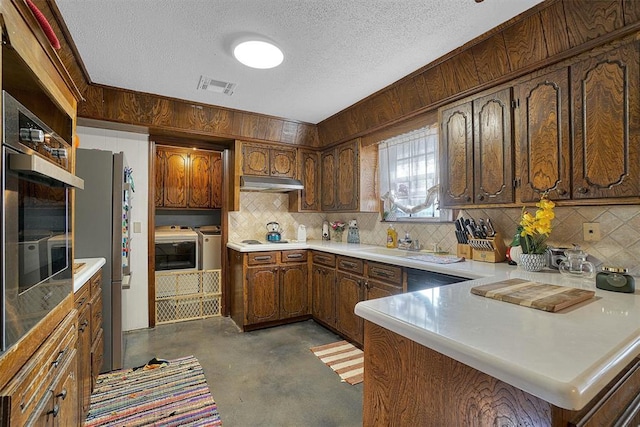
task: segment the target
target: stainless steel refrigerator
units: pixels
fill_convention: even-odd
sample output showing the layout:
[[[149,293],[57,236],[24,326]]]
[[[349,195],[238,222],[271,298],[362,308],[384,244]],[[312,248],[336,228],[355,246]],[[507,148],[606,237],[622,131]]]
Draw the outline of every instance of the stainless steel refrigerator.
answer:
[[[133,182],[130,169],[123,153],[89,149],[77,149],[76,174],[85,180],[85,188],[81,191],[76,191],[75,206],[74,250],[76,258],[90,258],[103,257],[107,261],[103,268],[102,289],[104,339],[104,360],[101,373],[122,368],[123,360],[122,307],[122,286],[128,287],[131,275],[130,264],[130,217],[132,188]]]

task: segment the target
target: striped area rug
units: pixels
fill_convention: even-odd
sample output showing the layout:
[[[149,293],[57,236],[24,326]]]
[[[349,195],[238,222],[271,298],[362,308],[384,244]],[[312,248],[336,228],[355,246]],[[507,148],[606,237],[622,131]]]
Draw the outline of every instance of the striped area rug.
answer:
[[[103,374],[98,377],[95,389],[91,396],[91,401],[85,427],[108,426],[222,426],[215,401],[210,393],[201,365],[194,356],[186,356],[152,369],[127,369]]]
[[[346,341],[341,341],[311,348],[311,351],[323,362],[330,367],[341,377],[342,381],[354,385],[363,381],[364,362],[363,351]]]

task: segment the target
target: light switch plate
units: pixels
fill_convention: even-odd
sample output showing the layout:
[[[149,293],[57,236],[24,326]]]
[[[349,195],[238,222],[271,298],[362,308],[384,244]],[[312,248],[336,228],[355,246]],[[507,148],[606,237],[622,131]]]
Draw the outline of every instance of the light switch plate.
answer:
[[[133,232],[136,233],[141,233],[141,222],[134,222],[133,225]]]
[[[583,223],[583,239],[585,242],[592,241],[590,242],[596,241],[600,241],[601,237],[599,223]]]

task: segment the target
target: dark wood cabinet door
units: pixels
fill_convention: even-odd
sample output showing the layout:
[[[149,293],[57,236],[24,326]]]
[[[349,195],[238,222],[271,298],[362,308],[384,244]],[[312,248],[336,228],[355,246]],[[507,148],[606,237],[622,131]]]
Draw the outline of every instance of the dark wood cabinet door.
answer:
[[[474,156],[474,200],[476,204],[485,204],[514,203],[513,169],[512,103],[511,88],[507,88],[473,100]]]
[[[296,160],[296,150],[287,148],[271,148],[269,151],[270,175],[273,176],[295,178],[297,165]]]
[[[336,296],[335,287],[335,271],[330,268],[314,265],[312,273],[312,313],[314,317],[332,327],[336,328],[335,303]]]
[[[366,292],[365,299],[368,300],[380,298],[395,295],[402,293],[402,286],[395,286],[385,283],[376,280],[368,279],[365,286]]]
[[[165,158],[164,151],[158,147],[156,148],[154,169],[155,173],[155,194],[154,198],[156,207],[163,207],[164,199],[164,180]]]
[[[338,272],[336,275],[337,280],[336,311],[336,328],[348,339],[360,344],[363,344],[363,320],[354,313],[355,305],[359,302],[363,300],[364,279],[359,276],[355,276]]]
[[[335,210],[336,204],[336,154],[334,149],[328,150],[321,153],[321,209],[324,211],[328,211]]]
[[[573,106],[573,130],[574,134],[573,149],[573,199],[612,198],[640,196],[640,73],[638,45],[635,41],[611,51],[587,58],[571,66]]]
[[[336,210],[352,211],[358,209],[359,185],[358,141],[353,142],[341,145],[336,149],[336,158],[337,162],[336,173]]]
[[[213,153],[211,156],[211,164],[212,168],[211,179],[211,208],[221,209],[223,204],[223,166],[222,157],[221,153]]]
[[[189,169],[188,207],[193,208],[207,208],[211,207],[211,188],[212,176],[211,159],[209,153],[203,152],[194,152],[189,155]]]
[[[519,83],[514,87],[514,93],[517,103],[515,118],[516,122],[517,157],[516,164],[519,168],[518,177],[520,182],[519,199],[522,203],[538,201],[542,193],[547,192],[552,200],[570,199],[571,195],[571,170],[569,122],[569,76],[567,67],[558,70],[535,77],[527,81]]]
[[[297,264],[280,267],[280,318],[285,319],[309,314],[309,286],[308,269],[306,264]]]
[[[279,292],[278,267],[274,266],[266,267],[249,268],[246,273],[247,287],[247,314],[247,324],[253,324],[276,320],[279,318]]]
[[[300,210],[305,211],[316,211],[320,210],[320,180],[319,175],[320,171],[319,154],[314,151],[301,149],[299,150],[300,164],[299,168],[304,188],[301,192],[301,197]]]
[[[473,164],[473,128],[472,105],[470,101],[443,109],[440,113],[441,132],[440,139],[440,152],[439,156],[441,169],[440,180],[442,188],[441,193],[441,203],[443,207],[467,205],[473,204],[474,187]]]
[[[91,344],[92,346],[92,329],[90,321],[90,304],[86,304],[79,310],[78,325],[78,338],[77,345],[78,371],[77,375],[78,383],[78,404],[79,410],[78,415],[78,419],[83,421],[84,414],[88,413],[92,386]]]
[[[165,153],[164,170],[163,174],[164,180],[164,195],[163,206],[172,208],[187,207],[187,188],[189,160],[188,154],[184,152],[166,150]]]
[[[242,157],[243,161],[242,170],[243,174],[250,175],[266,176],[270,175],[270,169],[269,148],[266,146],[260,146],[248,144],[242,144]]]

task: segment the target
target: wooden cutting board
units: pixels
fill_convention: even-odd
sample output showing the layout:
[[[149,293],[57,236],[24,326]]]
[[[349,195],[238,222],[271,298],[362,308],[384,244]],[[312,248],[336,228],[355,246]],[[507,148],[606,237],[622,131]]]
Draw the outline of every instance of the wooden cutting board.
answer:
[[[520,305],[550,312],[556,312],[594,297],[595,291],[528,281],[520,279],[511,279],[487,285],[478,286],[471,288],[471,293],[485,297]]]

